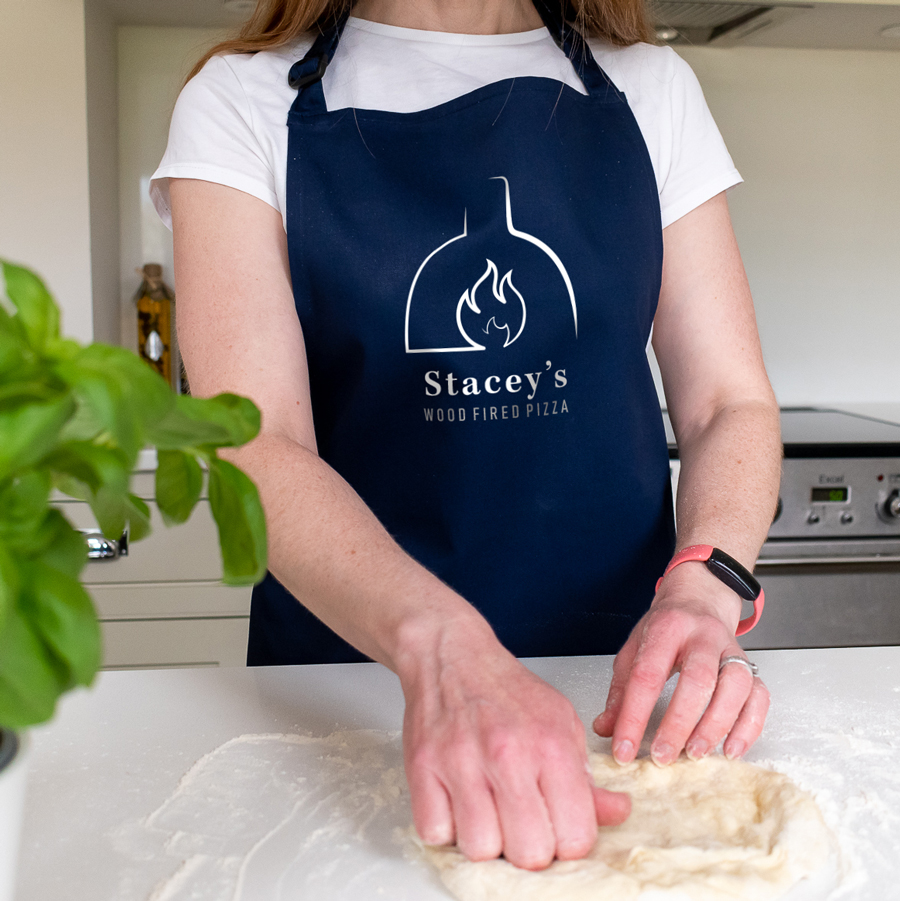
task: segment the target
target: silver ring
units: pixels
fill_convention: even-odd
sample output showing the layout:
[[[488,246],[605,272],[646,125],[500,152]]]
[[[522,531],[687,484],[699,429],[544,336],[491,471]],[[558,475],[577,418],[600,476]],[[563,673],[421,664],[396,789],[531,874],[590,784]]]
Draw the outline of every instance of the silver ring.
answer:
[[[744,657],[739,655],[732,655],[724,658],[720,661],[719,672],[726,666],[729,664],[734,663],[740,664],[748,669],[754,677],[758,676],[759,671],[757,665],[751,662]]]

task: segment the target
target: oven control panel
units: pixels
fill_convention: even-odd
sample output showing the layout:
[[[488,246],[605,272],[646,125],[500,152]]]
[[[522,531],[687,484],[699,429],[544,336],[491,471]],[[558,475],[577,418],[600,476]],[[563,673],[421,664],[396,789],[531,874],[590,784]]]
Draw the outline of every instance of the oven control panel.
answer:
[[[769,533],[769,538],[789,539],[900,536],[900,459],[895,458],[861,458],[785,459],[777,512]]]

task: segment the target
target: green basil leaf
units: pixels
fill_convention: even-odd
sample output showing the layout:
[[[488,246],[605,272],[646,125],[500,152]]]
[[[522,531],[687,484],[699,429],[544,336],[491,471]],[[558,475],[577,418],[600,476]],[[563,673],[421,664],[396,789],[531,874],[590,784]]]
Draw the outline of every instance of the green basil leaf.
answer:
[[[94,343],[85,348],[72,359],[59,362],[57,371],[70,385],[86,409],[81,422],[89,428],[97,423],[128,456],[131,465],[146,442],[149,429],[163,417],[174,401],[174,396],[164,379],[136,356],[127,350]]]
[[[26,402],[41,402],[55,399],[65,392],[65,386],[58,382],[51,383],[37,379],[19,369],[15,376],[4,375],[0,384],[0,409],[9,409]]]
[[[58,361],[72,359],[81,352],[82,346],[79,342],[73,339],[64,337],[58,337],[48,345],[45,352],[50,357]]]
[[[25,403],[10,409],[0,410],[0,477],[27,469],[51,451],[63,426],[75,408],[74,400],[67,395],[45,403]]]
[[[127,505],[123,496],[117,493],[101,489],[89,498],[89,503],[100,528],[104,535],[110,539],[118,539],[124,531],[128,523],[127,510]]]
[[[56,450],[45,458],[44,465],[54,472],[54,477],[69,476],[88,486],[95,493],[102,487],[123,493],[127,493],[131,472],[131,461],[121,449],[105,447],[90,441],[70,441],[61,444]]]
[[[60,443],[66,443],[70,441],[94,441],[105,439],[105,426],[94,407],[85,402],[84,398],[76,395],[77,404],[75,412],[65,425],[59,437]]]
[[[33,348],[40,351],[53,339],[59,335],[59,311],[43,282],[33,273],[26,269],[4,262],[0,264],[6,287],[6,294],[18,311],[18,318]]]
[[[54,473],[54,486],[62,493],[72,498],[84,501],[89,501],[93,493],[89,486],[85,483],[68,474],[60,473]]]
[[[49,720],[53,715],[57,698],[69,685],[68,675],[28,618],[21,614],[17,606],[12,606],[0,630],[0,723],[9,728],[19,729]]]
[[[161,419],[174,403],[175,396],[166,380],[134,353],[124,348],[95,343],[83,349],[77,356],[78,365],[109,373],[116,379],[124,394],[135,407],[135,411],[145,431]]]
[[[158,464],[156,472],[155,491],[157,505],[167,525],[179,524],[187,521],[200,496],[203,484],[203,473],[199,463],[194,456],[186,452],[171,450],[159,450],[158,455]]]
[[[112,373],[81,365],[81,361],[77,359],[65,363],[60,369],[61,373],[69,382],[79,402],[78,425],[82,431],[78,437],[92,437],[101,431],[127,454],[130,461],[135,460],[143,442],[143,436],[137,412],[131,403],[129,394]],[[69,430],[64,437],[69,438],[75,437]]]
[[[131,541],[139,541],[151,534],[150,508],[142,499],[133,494],[127,494],[127,509],[129,537]]]
[[[7,547],[0,543],[0,630],[14,606],[16,602],[20,588],[20,580],[18,568],[12,555]],[[0,723],[4,722],[0,718]]]
[[[50,484],[49,474],[41,470],[36,470],[4,484],[0,492],[0,537],[6,544],[10,552],[18,558],[33,556],[40,553],[54,537],[47,534],[47,525]]]
[[[31,532],[38,528],[45,515],[49,501],[51,486],[49,473],[39,470],[33,470],[2,484],[0,488],[0,535],[9,538],[14,538],[24,532]]]
[[[176,402],[161,421],[150,430],[150,441],[161,450],[206,446],[238,446],[246,443],[258,434],[260,426],[260,413],[255,404],[247,398],[227,393],[204,399],[181,395],[176,397]]]
[[[43,563],[76,579],[87,563],[87,546],[83,535],[75,529],[59,509],[50,509],[46,513],[37,537],[37,549],[35,554]]]
[[[0,290],[0,342],[13,341],[27,344],[27,339],[24,330],[18,317],[16,308],[7,297],[4,290]],[[0,266],[0,278],[2,278],[2,266]],[[0,281],[0,289],[6,287]]]
[[[92,601],[78,579],[38,562],[32,562],[25,569],[27,582],[23,592],[22,605],[35,629],[63,666],[66,677],[67,687],[90,684],[101,663],[101,638],[99,625]]]
[[[29,350],[18,334],[11,327],[11,321],[4,311],[0,307],[0,377],[2,377],[3,387],[12,379],[20,379],[24,376],[19,374],[29,359]]]
[[[0,589],[15,576],[16,570],[4,564],[4,559],[27,561],[37,559],[73,577],[78,577],[86,562],[87,548],[83,537],[58,509],[45,507],[35,511],[21,511],[8,520],[6,511],[0,510]]]
[[[130,540],[139,541],[151,533],[149,508],[144,501],[132,494],[124,494],[103,488],[89,498],[89,504],[105,537],[118,540],[127,527]]]
[[[256,486],[241,470],[226,461],[213,457],[209,462],[209,496],[212,512],[217,525],[223,561],[224,581],[232,585],[246,585],[258,583],[265,576],[267,551],[265,521]]]

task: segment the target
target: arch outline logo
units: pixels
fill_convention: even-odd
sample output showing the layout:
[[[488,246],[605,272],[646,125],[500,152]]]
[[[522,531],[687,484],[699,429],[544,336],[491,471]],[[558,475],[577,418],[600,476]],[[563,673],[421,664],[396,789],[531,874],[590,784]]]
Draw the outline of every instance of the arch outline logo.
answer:
[[[410,321],[414,305],[416,289],[422,274],[433,258],[450,246],[468,237],[468,209],[464,213],[463,231],[432,250],[420,265],[412,281],[408,294],[405,315],[404,340],[406,353],[438,353],[483,351],[489,348],[480,334],[491,335],[493,329],[496,340],[489,343],[494,347],[509,347],[521,336],[525,328],[527,316],[526,298],[529,294],[526,287],[513,285],[513,268],[500,277],[498,266],[490,256],[477,264],[484,272],[471,287],[466,289],[456,302],[455,322],[461,343],[435,346],[412,346],[410,338]],[[509,235],[527,242],[542,251],[554,265],[564,283],[571,309],[576,339],[578,331],[577,305],[571,280],[565,267],[556,252],[540,239],[516,228],[513,224],[509,183],[505,176],[496,176],[490,180],[503,182],[505,201],[505,225]],[[495,316],[490,317],[476,330],[464,319],[482,315],[482,306],[477,299],[481,296],[486,296],[503,305],[508,317],[506,322],[498,323]],[[454,316],[453,306],[448,306],[447,315]],[[506,335],[501,346],[496,341]]]

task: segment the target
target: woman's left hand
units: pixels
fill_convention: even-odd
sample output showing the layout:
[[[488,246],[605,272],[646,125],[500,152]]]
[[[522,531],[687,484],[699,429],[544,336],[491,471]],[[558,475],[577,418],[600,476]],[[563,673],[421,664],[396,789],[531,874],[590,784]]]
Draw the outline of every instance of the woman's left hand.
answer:
[[[769,692],[759,677],[754,677],[749,668],[735,662],[721,667],[721,661],[730,656],[746,657],[734,637],[740,613],[740,600],[702,565],[683,565],[668,573],[648,612],[636,626],[614,661],[614,672],[605,709],[592,725],[599,736],[612,737],[612,754],[620,764],[634,760],[655,705],[670,675],[680,673],[672,699],[651,745],[651,758],[660,766],[673,762],[683,750],[695,760],[714,750],[723,739],[726,757],[741,757],[761,733],[769,705]]]

